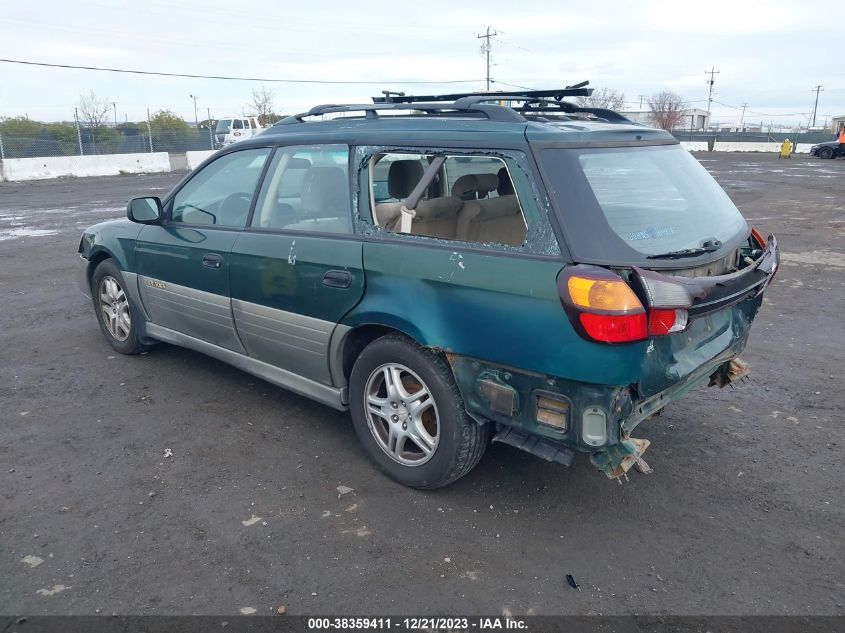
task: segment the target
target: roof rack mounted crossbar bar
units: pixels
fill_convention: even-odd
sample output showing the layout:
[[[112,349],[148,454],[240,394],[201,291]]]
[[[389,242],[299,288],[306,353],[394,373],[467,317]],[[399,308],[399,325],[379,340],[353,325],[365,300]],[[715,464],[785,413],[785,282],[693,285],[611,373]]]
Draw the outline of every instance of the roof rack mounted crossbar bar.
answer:
[[[587,88],[589,81],[584,81],[577,84],[563,88],[543,90],[514,90],[494,92],[478,92],[456,93],[440,95],[408,95],[392,93],[379,97],[372,97],[373,103],[405,103],[428,102],[456,101],[462,98],[480,96],[492,100],[499,100],[516,99],[520,97],[537,98],[552,98],[559,101],[565,97],[589,96],[593,93],[593,88]]]
[[[590,114],[605,121],[610,122],[630,124],[634,122],[615,111],[605,108],[583,107],[571,102],[533,96],[510,96],[504,100],[517,101],[523,105],[510,106],[517,112],[524,116],[551,112],[567,114]],[[487,94],[463,97],[454,103],[465,108],[470,108],[489,100],[498,100],[500,97]]]
[[[275,125],[302,123],[306,117],[310,117],[336,113],[343,113],[362,112],[365,118],[374,119],[379,117],[378,112],[388,110],[411,111],[421,111],[427,114],[435,115],[440,114],[456,114],[465,113],[481,115],[491,121],[506,122],[524,122],[525,118],[513,109],[493,104],[479,102],[462,104],[458,103],[391,103],[357,104],[325,104],[313,107],[309,111],[290,116]]]

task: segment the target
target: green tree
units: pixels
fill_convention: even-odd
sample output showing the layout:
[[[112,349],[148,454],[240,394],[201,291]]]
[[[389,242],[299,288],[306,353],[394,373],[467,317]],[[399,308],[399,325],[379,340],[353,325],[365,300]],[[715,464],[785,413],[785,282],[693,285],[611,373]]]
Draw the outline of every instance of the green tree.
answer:
[[[15,158],[42,155],[40,146],[44,144],[39,141],[43,128],[40,122],[34,121],[25,116],[12,117],[0,119],[0,133],[3,137],[4,147],[4,152],[7,158]]]
[[[43,126],[40,122],[34,121],[24,116],[5,118],[0,119],[0,130],[4,135],[13,136],[37,137],[41,131]]]
[[[188,143],[196,136],[190,125],[172,111],[168,110],[161,110],[152,115],[149,121],[150,130],[153,137],[153,143],[155,151],[181,151],[186,149]]]
[[[43,124],[43,132],[50,138],[55,140],[60,152],[65,155],[74,155],[79,153],[76,125],[71,122],[58,122],[56,123]]]

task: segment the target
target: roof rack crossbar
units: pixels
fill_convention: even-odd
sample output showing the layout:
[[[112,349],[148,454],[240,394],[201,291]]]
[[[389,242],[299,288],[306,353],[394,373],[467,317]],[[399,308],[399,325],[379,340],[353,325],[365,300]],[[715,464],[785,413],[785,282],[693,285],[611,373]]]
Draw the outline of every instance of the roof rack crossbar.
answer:
[[[563,88],[543,90],[513,90],[497,92],[478,92],[456,93],[440,95],[415,95],[391,94],[379,97],[372,97],[373,103],[405,103],[451,101],[456,101],[466,97],[473,97],[477,96],[484,97],[488,100],[505,100],[509,98],[514,99],[521,97],[546,98],[552,98],[559,101],[565,97],[589,96],[593,93],[593,88],[587,88],[589,81],[584,81],[577,84]]]

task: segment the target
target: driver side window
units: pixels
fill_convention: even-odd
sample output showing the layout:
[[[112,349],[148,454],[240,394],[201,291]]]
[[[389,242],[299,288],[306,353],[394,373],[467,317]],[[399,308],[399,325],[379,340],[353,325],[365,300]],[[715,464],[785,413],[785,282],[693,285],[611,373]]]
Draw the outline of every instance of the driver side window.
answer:
[[[170,222],[197,225],[213,225],[240,228],[245,226],[258,181],[267,158],[271,151],[268,147],[238,151],[222,156],[205,167],[186,183],[174,196]]]

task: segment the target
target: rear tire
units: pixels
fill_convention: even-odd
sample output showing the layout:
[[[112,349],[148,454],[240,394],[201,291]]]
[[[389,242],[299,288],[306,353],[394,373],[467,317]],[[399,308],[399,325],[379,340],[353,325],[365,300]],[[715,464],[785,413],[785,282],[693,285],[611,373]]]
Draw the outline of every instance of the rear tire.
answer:
[[[378,338],[363,350],[356,361],[350,377],[350,407],[356,433],[370,459],[386,474],[402,484],[418,489],[434,489],[450,484],[466,474],[479,462],[489,442],[489,427],[473,420],[467,413],[450,367],[442,357],[397,333]]]
[[[104,336],[115,351],[128,355],[135,355],[147,350],[148,346],[141,342],[140,330],[143,317],[126,291],[126,283],[116,263],[111,259],[106,259],[96,266],[91,281],[91,291],[97,319]]]

